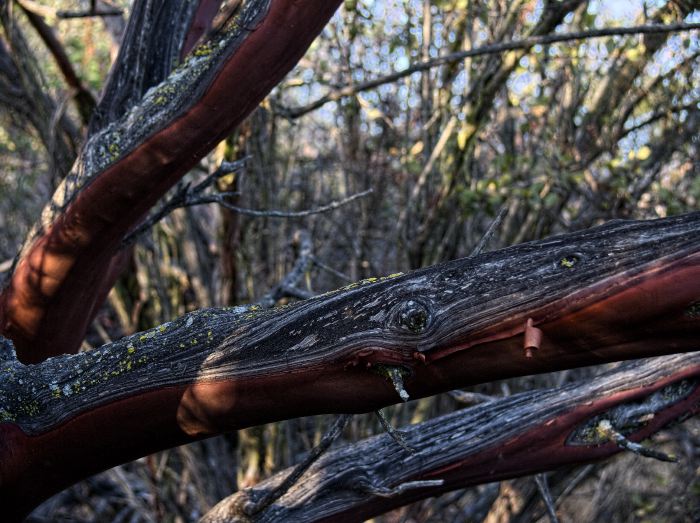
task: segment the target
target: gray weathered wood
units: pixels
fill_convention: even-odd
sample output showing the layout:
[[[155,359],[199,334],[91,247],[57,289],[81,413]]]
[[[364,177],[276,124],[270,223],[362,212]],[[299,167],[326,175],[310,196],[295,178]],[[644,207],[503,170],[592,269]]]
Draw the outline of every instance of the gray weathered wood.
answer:
[[[662,424],[653,421],[681,403],[687,404],[680,417],[700,410],[700,352],[629,363],[594,379],[548,390],[534,390],[455,412],[401,430],[414,453],[406,452],[387,435],[376,436],[325,454],[274,504],[257,514],[249,515],[247,509],[258,499],[284,481],[291,469],[279,473],[251,489],[246,489],[223,500],[201,519],[199,523],[266,522],[299,522],[338,521],[359,522],[405,504],[459,488],[605,457],[619,450],[596,434],[595,427],[603,419],[609,420],[625,435],[647,435],[678,417],[678,413],[665,417]],[[635,399],[624,398],[610,405],[609,398],[636,391]],[[539,460],[522,465],[528,453],[538,456]],[[555,432],[546,432],[543,427],[559,424]],[[510,450],[519,438],[516,451]],[[583,411],[578,416],[570,416],[578,410]]]
[[[525,244],[408,273],[372,278],[290,306],[265,311],[252,306],[198,311],[166,324],[85,353],[51,358],[37,365],[22,365],[7,346],[0,350],[0,500],[16,500],[21,509],[87,475],[153,451],[241,427],[305,415],[338,412],[366,412],[401,401],[407,395],[416,398],[475,383],[609,361],[696,350],[700,318],[700,212],[683,216],[646,222],[614,222],[598,228]],[[542,344],[531,359],[524,356],[525,323],[532,323],[543,332]],[[40,487],[29,479],[39,475],[47,478]],[[406,390],[392,385],[400,376]]]
[[[416,353],[430,359],[468,343],[476,346],[483,335],[490,340],[489,328],[511,318],[532,316],[543,310],[540,323],[563,312],[561,301],[573,300],[572,295],[603,284],[610,292],[620,278],[630,278],[662,259],[682,259],[700,251],[700,212],[679,217],[645,222],[616,222],[591,230],[533,242],[400,275],[366,280],[306,301],[267,311],[249,307],[201,310],[155,328],[81,354],[52,358],[38,365],[24,365],[6,357],[0,392],[0,420],[15,423],[27,434],[43,433],[88,409],[154,389],[218,380],[289,378],[288,386],[301,385],[319,373],[364,373],[381,385],[383,378],[357,366],[386,365],[402,367],[406,371],[409,394],[416,374],[432,366],[418,362]],[[480,369],[454,369],[454,375],[433,383],[414,383],[421,395],[468,383],[483,382],[503,376],[485,367]],[[366,411],[379,407],[377,396],[369,403],[358,403],[353,392],[349,399],[339,390],[338,397],[311,412]],[[641,354],[620,352],[609,359],[588,353],[581,363],[592,364],[611,359],[632,358]],[[380,404],[391,404],[397,397],[380,393]],[[416,312],[425,325],[412,325],[409,315]],[[673,351],[674,347],[657,346],[651,353]],[[635,332],[625,333],[625,344],[637,336]],[[597,301],[607,292],[601,289],[591,300]],[[531,367],[523,366],[521,374],[528,374]],[[583,297],[576,307],[586,304]],[[698,322],[692,322],[693,335]],[[692,288],[694,281],[683,285]]]

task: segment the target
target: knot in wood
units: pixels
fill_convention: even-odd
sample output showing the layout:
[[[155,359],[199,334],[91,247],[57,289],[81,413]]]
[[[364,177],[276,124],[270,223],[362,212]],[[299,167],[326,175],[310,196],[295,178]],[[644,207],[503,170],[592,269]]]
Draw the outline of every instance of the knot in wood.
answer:
[[[411,332],[416,334],[424,332],[428,326],[430,318],[430,313],[427,307],[423,304],[415,300],[409,300],[401,304],[397,312],[397,320],[400,327]]]

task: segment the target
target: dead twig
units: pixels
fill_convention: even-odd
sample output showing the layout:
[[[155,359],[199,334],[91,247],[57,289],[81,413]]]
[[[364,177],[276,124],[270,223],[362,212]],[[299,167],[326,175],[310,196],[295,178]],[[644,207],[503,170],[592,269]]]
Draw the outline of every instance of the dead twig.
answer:
[[[438,487],[444,485],[444,480],[439,479],[437,480],[425,480],[411,481],[399,484],[397,487],[391,488],[367,486],[365,488],[368,493],[387,498],[398,496],[409,490],[423,488]]]
[[[233,162],[223,162],[217,170],[209,175],[202,181],[193,187],[189,184],[181,184],[173,196],[139,226],[122,240],[122,248],[129,246],[140,236],[177,208],[181,208],[207,204],[216,203],[229,210],[252,217],[289,218],[296,218],[329,212],[346,205],[371,193],[372,188],[314,209],[299,211],[259,210],[237,207],[226,199],[239,193],[223,192],[215,194],[204,194],[205,190],[211,186],[218,179],[244,167],[249,157]]]
[[[620,432],[615,429],[609,420],[603,419],[597,424],[597,430],[601,437],[603,437],[617,444],[621,448],[628,450],[640,456],[654,459],[665,462],[678,463],[678,458],[674,455],[672,455],[646,447],[638,443],[633,442],[628,439]]]
[[[209,203],[216,203],[228,209],[248,216],[257,217],[286,218],[291,218],[306,217],[331,211],[364,197],[372,193],[373,189],[369,189],[345,198],[338,200],[317,208],[300,211],[260,210],[239,207],[231,204],[224,199],[225,194],[210,195],[201,198],[197,201],[190,203],[190,205],[197,205]]]
[[[337,417],[335,421],[331,427],[322,438],[319,444],[310,451],[303,461],[298,464],[282,482],[275,488],[268,491],[260,498],[255,501],[251,501],[245,504],[243,510],[249,517],[259,513],[283,496],[299,479],[308,469],[332,444],[340,435],[352,417],[352,414],[344,414]],[[254,489],[250,494],[255,493]]]
[[[384,429],[393,440],[402,448],[408,452],[413,454],[417,451],[407,444],[403,432],[394,428],[386,417],[382,410],[380,409],[374,412],[375,413]]]
[[[557,517],[553,499],[549,487],[546,474],[545,473],[541,473],[534,476],[537,487],[545,506],[551,523],[559,523],[558,517]]]
[[[492,222],[484,235],[468,257],[474,257],[480,254],[489,243],[500,226],[508,211],[508,207],[505,203],[499,211],[496,217]]]

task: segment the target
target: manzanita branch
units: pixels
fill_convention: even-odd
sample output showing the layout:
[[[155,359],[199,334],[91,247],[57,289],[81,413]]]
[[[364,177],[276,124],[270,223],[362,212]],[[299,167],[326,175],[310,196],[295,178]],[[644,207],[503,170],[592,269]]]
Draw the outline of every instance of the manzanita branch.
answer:
[[[23,248],[19,261],[7,287],[0,296],[0,331],[15,342],[20,359],[34,363],[54,354],[76,351],[99,304],[93,289],[109,288],[117,274],[116,268],[122,238],[139,223],[159,198],[255,108],[264,97],[299,59],[336,9],[341,0],[251,0],[209,40],[193,51],[185,62],[118,119],[105,126],[97,125],[73,170],[45,210],[31,237]]]
[[[416,271],[366,280],[308,300],[268,311],[255,306],[203,310],[86,353],[52,358],[37,365],[22,365],[8,345],[0,348],[0,501],[15,515],[22,514],[41,499],[92,473],[161,449],[219,433],[266,422],[312,414],[368,412],[410,398],[421,397],[495,379],[653,355],[696,350],[700,313],[700,212],[683,216],[645,222],[614,222],[598,228],[521,245]],[[583,426],[577,440],[598,442],[597,419],[591,429]],[[532,348],[531,329],[539,330],[538,347]],[[389,377],[398,374],[403,382],[398,392]],[[623,414],[610,418],[618,431]],[[507,475],[526,470],[507,466]],[[534,349],[533,357],[527,359],[524,348]],[[406,445],[418,449],[409,437]],[[492,410],[493,401],[482,406]],[[40,486],[32,479],[41,476]]]
[[[521,476],[608,457],[623,449],[595,430],[601,417],[615,418],[615,430],[636,441],[647,438],[669,424],[700,412],[700,352],[629,363],[590,380],[551,389],[530,391],[445,415],[403,429],[408,443],[418,451],[414,453],[399,450],[388,435],[377,436],[330,452],[319,459],[294,486],[272,506],[252,517],[242,511],[248,501],[278,484],[289,472],[283,471],[250,489],[239,492],[223,500],[201,519],[200,523],[297,521],[314,522],[359,522],[409,503],[468,486]],[[557,521],[551,496],[546,503],[552,521]],[[412,484],[416,488],[400,490],[399,486]],[[390,498],[381,494],[388,490],[395,493]],[[549,489],[543,483],[542,489],[546,497]]]

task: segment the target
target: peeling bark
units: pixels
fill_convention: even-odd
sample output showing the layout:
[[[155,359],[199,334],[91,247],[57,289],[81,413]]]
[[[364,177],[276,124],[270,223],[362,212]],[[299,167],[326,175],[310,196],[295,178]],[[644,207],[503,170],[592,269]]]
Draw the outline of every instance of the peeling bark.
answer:
[[[289,306],[266,311],[250,307],[203,310],[86,353],[52,358],[38,365],[21,365],[10,350],[3,351],[0,408],[0,500],[20,514],[45,497],[92,473],[154,451],[222,432],[267,422],[320,413],[372,411],[403,399],[387,377],[399,373],[411,399],[497,379],[625,359],[696,350],[700,320],[700,212],[683,216],[644,222],[617,221],[598,228],[529,243],[400,275],[371,279]],[[543,331],[540,346],[532,358],[525,357],[526,326]],[[32,478],[43,477],[39,487]]]

